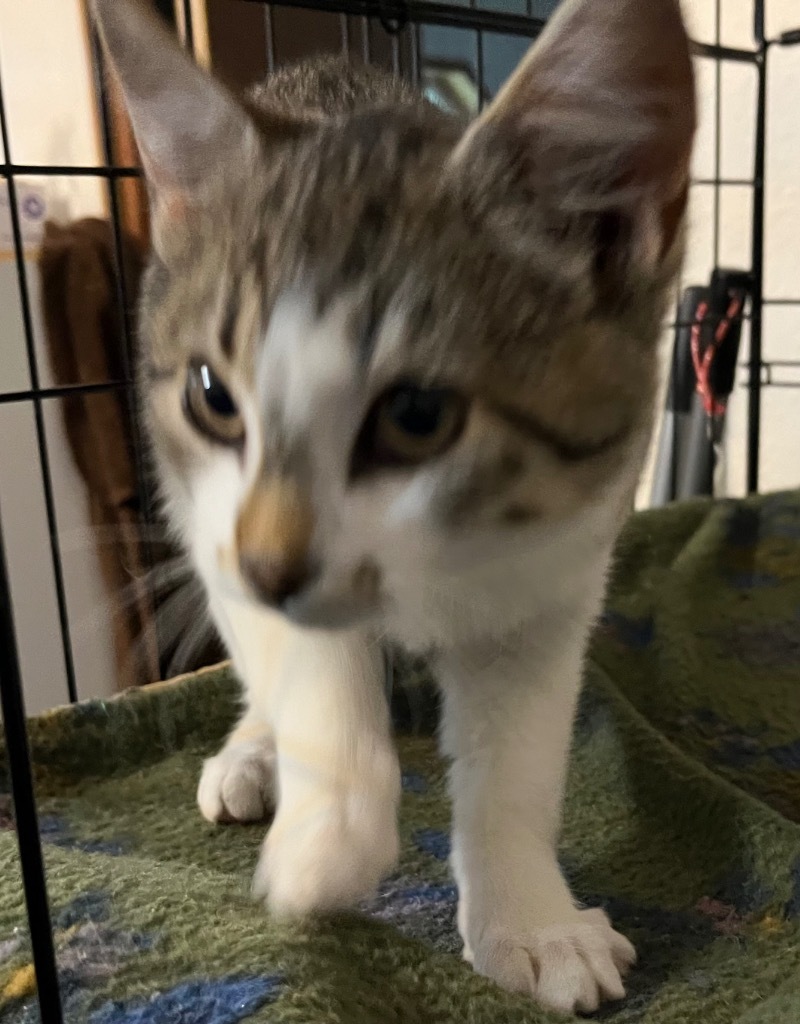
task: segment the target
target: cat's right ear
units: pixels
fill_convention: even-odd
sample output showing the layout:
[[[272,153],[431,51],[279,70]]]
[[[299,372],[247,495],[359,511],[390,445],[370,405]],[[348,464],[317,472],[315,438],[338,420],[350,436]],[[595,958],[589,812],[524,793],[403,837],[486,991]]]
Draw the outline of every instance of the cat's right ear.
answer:
[[[540,244],[544,227],[558,237],[580,231],[585,242],[596,246],[595,264],[610,267],[655,267],[673,250],[679,235],[688,193],[690,160],[696,120],[694,82],[690,48],[678,0],[563,0],[535,45],[489,107],[468,131],[453,157],[453,168],[463,183],[473,209],[492,216],[498,238],[525,253],[527,244]],[[548,213],[534,222],[539,230],[530,232],[529,209]]]
[[[262,133],[240,103],[218,82],[191,60],[158,17],[138,0],[92,0],[93,15],[107,54],[119,80],[135,134],[149,188],[154,243],[158,248],[160,236],[177,220],[187,216],[202,193],[204,183],[234,166],[243,166],[245,157],[257,147]]]

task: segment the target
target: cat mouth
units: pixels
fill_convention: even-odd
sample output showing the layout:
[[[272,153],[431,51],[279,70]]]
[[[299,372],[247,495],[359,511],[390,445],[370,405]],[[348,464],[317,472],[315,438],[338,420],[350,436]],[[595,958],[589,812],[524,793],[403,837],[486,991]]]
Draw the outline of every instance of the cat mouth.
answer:
[[[326,591],[318,584],[307,587],[278,601],[266,598],[251,587],[238,575],[220,574],[217,587],[231,600],[249,607],[271,611],[284,616],[295,625],[311,629],[330,630],[346,629],[374,623],[379,619],[385,608],[385,597],[378,591],[370,593],[337,592]]]
[[[379,613],[379,604],[373,600],[367,601],[357,597],[307,594],[289,598],[283,602],[278,610],[296,625],[312,629],[332,630],[353,628],[374,620]]]

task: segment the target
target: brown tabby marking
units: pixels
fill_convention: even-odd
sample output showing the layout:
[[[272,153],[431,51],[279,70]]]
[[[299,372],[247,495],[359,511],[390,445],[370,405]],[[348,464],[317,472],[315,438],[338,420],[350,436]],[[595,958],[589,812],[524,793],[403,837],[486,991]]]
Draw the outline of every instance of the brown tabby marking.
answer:
[[[236,529],[236,543],[240,560],[251,583],[258,589],[268,593],[279,589],[284,584],[303,576],[306,572],[308,551],[313,528],[313,515],[307,499],[291,480],[268,477],[252,490],[239,514]]]

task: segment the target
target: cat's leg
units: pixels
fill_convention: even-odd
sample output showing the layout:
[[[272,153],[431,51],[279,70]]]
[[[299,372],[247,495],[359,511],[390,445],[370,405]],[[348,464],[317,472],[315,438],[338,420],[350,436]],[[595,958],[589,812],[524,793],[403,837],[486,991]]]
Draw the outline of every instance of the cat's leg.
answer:
[[[460,894],[459,923],[467,955],[476,970],[509,989],[528,993],[546,1006],[564,1013],[594,1010],[602,1000],[624,997],[623,976],[636,958],[630,942],[613,930],[602,911],[578,909],[556,861],[562,799],[587,625],[567,618],[542,627],[547,641],[521,644],[514,650],[453,653],[443,660],[441,671],[445,695],[443,747],[452,760],[453,832],[452,861]]]
[[[198,795],[202,812],[211,819],[252,820],[241,811],[268,808],[277,794],[278,809],[264,845],[254,883],[254,892],[280,914],[303,914],[348,906],[370,892],[395,863],[398,854],[397,813],[400,791],[400,771],[391,738],[389,713],[384,690],[384,662],[380,648],[360,632],[303,630],[271,610],[218,598],[211,601],[211,611],[244,684],[247,710],[220,753],[205,764]]]
[[[274,811],[276,800],[276,760],[274,739],[271,728],[262,715],[252,708],[248,708],[218,754],[204,762],[197,794],[198,805],[204,817],[211,822],[254,822],[268,819]]]
[[[266,838],[253,889],[278,914],[300,915],[346,907],[369,894],[394,865],[398,855],[397,813],[400,791],[399,765],[390,734],[390,721],[384,690],[384,664],[380,649],[359,632],[340,631],[332,633],[288,628],[281,668],[270,696],[270,712],[276,740],[280,794],[276,817]]]
[[[285,645],[286,627],[281,617],[269,611],[212,595],[209,602],[210,611],[232,658],[244,688],[244,713],[217,755],[204,761],[197,794],[198,805],[204,817],[211,822],[250,822],[268,819],[274,811],[277,798],[277,763],[273,730],[269,720],[269,701],[271,692],[279,675]]]

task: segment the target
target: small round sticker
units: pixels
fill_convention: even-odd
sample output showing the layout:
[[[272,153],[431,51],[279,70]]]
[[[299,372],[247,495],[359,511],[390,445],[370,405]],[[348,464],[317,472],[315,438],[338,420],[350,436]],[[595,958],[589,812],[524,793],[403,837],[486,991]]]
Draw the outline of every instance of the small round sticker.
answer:
[[[43,201],[39,196],[31,194],[26,196],[21,203],[21,207],[23,215],[32,220],[38,220],[44,215],[45,209],[45,205]]]

